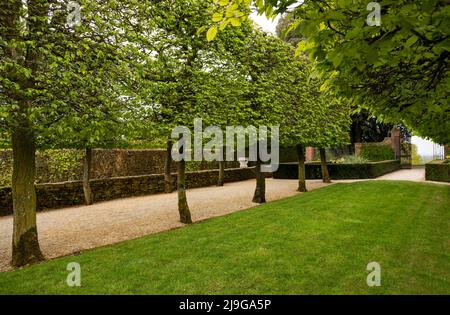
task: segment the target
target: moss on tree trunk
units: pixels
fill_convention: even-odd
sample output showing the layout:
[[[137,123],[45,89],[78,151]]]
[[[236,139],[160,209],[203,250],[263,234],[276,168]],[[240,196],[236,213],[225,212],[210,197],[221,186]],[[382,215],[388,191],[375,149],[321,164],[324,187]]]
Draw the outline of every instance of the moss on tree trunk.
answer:
[[[331,179],[330,178],[328,169],[327,164],[326,157],[326,153],[324,148],[321,148],[319,149],[320,153],[321,164],[322,178],[324,183],[331,183]]]
[[[298,191],[301,192],[305,192],[307,191],[306,184],[306,180],[305,159],[305,149],[302,144],[298,144],[296,147],[297,156],[298,160]]]
[[[92,164],[92,148],[86,148],[85,150],[85,154],[83,164],[83,189],[85,200],[86,205],[91,205],[94,203],[92,190],[90,184],[90,179]]]
[[[38,238],[36,223],[36,196],[34,183],[36,167],[35,164],[35,137],[32,128],[28,122],[18,122],[12,136],[13,154],[13,167],[12,186],[13,208],[14,215],[13,220],[12,259],[11,265],[18,267],[44,260],[40,248]]]
[[[180,216],[180,221],[183,223],[188,224],[192,223],[191,214],[188,206],[186,194],[186,186],[185,165],[185,161],[181,159],[178,163],[177,185],[178,195],[178,208]]]
[[[168,140],[166,150],[166,156],[164,170],[164,171],[165,193],[170,193],[173,191],[171,171],[172,160],[172,156],[171,152],[173,144],[171,140]]]

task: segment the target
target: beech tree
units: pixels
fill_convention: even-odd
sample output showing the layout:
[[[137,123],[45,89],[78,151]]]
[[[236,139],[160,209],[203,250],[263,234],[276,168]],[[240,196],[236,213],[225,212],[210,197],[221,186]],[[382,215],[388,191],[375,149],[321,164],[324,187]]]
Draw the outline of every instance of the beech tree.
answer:
[[[375,19],[377,7],[368,8],[368,1],[334,0],[317,1],[311,0],[298,1],[290,0],[262,0],[252,1],[234,0],[218,2],[214,15],[222,17],[212,26],[235,24],[246,18],[250,5],[254,4],[258,12],[270,16],[287,12],[293,22],[286,30],[305,39],[299,42],[298,51],[306,51],[310,58],[318,61],[318,66],[324,78],[333,82],[340,92],[355,99],[356,103],[368,109],[383,122],[392,123],[402,123],[424,137],[428,137],[439,143],[450,143],[450,94],[450,43],[449,28],[450,14],[446,0],[425,1],[379,1],[381,20],[379,24]]]
[[[247,130],[248,149],[257,149],[257,159],[255,163],[256,184],[253,202],[262,203],[266,202],[265,191],[265,174],[260,170],[263,166],[259,153],[259,146],[266,143],[271,137],[271,129],[266,136],[259,133],[254,144],[248,127],[268,126],[266,127],[278,126],[282,116],[282,107],[287,98],[287,91],[283,86],[289,82],[289,62],[293,60],[291,48],[280,40],[258,30],[249,20],[236,28],[226,29],[219,35],[223,38],[212,42],[223,48],[220,58],[215,62],[216,66],[208,65],[209,70],[207,75],[211,75],[218,79],[216,84],[204,84],[197,95],[198,103],[204,114],[205,122],[221,127],[232,126],[241,126]],[[223,185],[223,164],[219,170],[219,185]]]
[[[277,38],[258,30],[254,30],[254,34],[246,41],[245,46],[247,53],[247,57],[243,59],[249,78],[249,90],[247,95],[247,99],[250,103],[249,107],[250,113],[248,124],[256,126],[277,126],[281,120],[283,104],[287,98],[287,94],[284,86],[289,80],[289,64],[292,60],[292,52],[290,47]],[[260,203],[266,202],[265,189],[265,174],[261,172],[262,162],[259,155],[259,147],[262,142],[269,141],[259,135],[256,144],[258,151],[256,165],[256,185],[253,202]]]
[[[285,85],[290,99],[284,103],[283,110],[284,114],[281,124],[281,143],[286,146],[295,147],[298,160],[298,170],[299,178],[298,191],[306,192],[305,163],[305,150],[307,146],[319,147],[321,161],[322,177],[324,182],[330,181],[325,154],[325,148],[347,144],[349,140],[349,129],[351,121],[351,102],[344,98],[338,98],[332,90],[322,85],[324,81],[314,76],[315,66],[305,58],[293,59],[291,66],[291,82]]]
[[[127,80],[128,66],[124,63],[124,59],[116,45],[92,42],[89,38],[83,38],[81,30],[71,35],[77,45],[71,46],[67,45],[65,53],[74,55],[69,64],[60,65],[60,71],[55,75],[64,74],[66,81],[61,81],[61,77],[55,76],[54,82],[65,82],[62,84],[54,83],[53,89],[58,86],[59,95],[58,102],[64,102],[65,106],[58,106],[49,114],[52,118],[47,126],[41,132],[42,136],[38,141],[43,142],[40,147],[47,148],[78,149],[84,151],[83,166],[83,188],[86,205],[95,203],[90,184],[93,154],[93,148],[110,148],[124,145],[132,127],[127,116],[130,110],[129,106],[123,98],[125,90],[118,82]],[[108,57],[105,61],[105,53]]]
[[[137,9],[136,21],[129,39],[138,49],[143,52],[141,65],[136,73],[139,77],[133,91],[139,103],[145,108],[146,116],[157,125],[162,137],[169,139],[173,128],[177,126],[185,126],[192,129],[195,118],[207,118],[204,113],[205,105],[204,100],[215,98],[214,104],[218,106],[225,103],[225,99],[217,102],[221,89],[213,95],[206,96],[212,88],[220,86],[222,75],[214,76],[220,72],[220,65],[227,57],[224,42],[220,38],[213,42],[206,41],[204,37],[205,29],[201,27],[211,18],[207,10],[211,8],[212,3],[207,0],[194,2],[186,0],[171,0],[162,2],[146,1],[139,2]],[[192,222],[186,195],[185,168],[185,160],[177,162],[177,174],[178,207],[181,222],[186,223]],[[166,163],[166,179],[171,177],[167,174],[169,163]],[[168,147],[172,145],[168,141]]]
[[[120,100],[114,98],[112,93],[105,98],[106,95],[99,95],[95,93],[92,95],[87,95],[88,91],[84,89],[78,91],[77,96],[73,94],[67,102],[69,105],[80,96],[79,102],[64,114],[60,113],[61,117],[47,128],[48,133],[45,138],[46,143],[40,146],[41,148],[62,149],[75,149],[84,151],[83,163],[83,188],[86,206],[94,203],[95,197],[92,191],[90,183],[93,164],[93,149],[100,148],[110,148],[127,145],[125,138],[128,134],[130,126],[125,119],[122,119],[124,106]],[[70,91],[74,92],[77,90],[73,89]],[[104,78],[105,82],[109,78]],[[103,85],[99,83],[99,88]]]
[[[281,143],[286,146],[295,147],[298,163],[298,191],[307,192],[306,183],[305,150],[306,146],[319,146],[323,182],[331,182],[326,160],[325,146],[343,145],[348,142],[348,132],[351,113],[350,102],[332,92],[333,87],[327,86],[324,80],[318,77],[314,62],[309,61],[306,55],[302,54],[293,59],[291,66],[291,82],[285,85],[291,99],[284,104],[284,112],[281,131]],[[282,36],[283,30],[291,23],[286,17],[282,17],[277,26],[277,36],[281,37],[284,41],[294,47],[302,40],[301,36],[290,35]]]
[[[201,110],[204,125],[209,126],[217,126],[224,132],[227,126],[235,126],[242,125],[246,120],[246,108],[249,104],[245,97],[248,89],[248,82],[242,69],[238,62],[234,61],[232,55],[227,59],[221,59],[215,66],[211,65],[209,71],[201,73],[195,78],[196,84],[199,88],[196,98],[198,106]],[[228,148],[229,144],[224,140],[220,148],[215,148],[219,153],[222,158],[218,162],[218,186],[223,186],[224,182],[226,150],[235,150],[235,147]],[[208,137],[203,140],[208,141]]]
[[[1,125],[2,131],[10,135],[13,151],[13,166],[12,189],[14,216],[12,248],[12,265],[21,266],[44,259],[39,244],[36,224],[35,161],[36,146],[45,143],[51,126],[69,112],[73,103],[66,100],[73,95],[67,95],[72,80],[82,80],[84,73],[75,72],[74,64],[80,67],[87,64],[82,59],[83,49],[74,49],[84,47],[85,52],[91,49],[99,53],[99,64],[104,63],[114,64],[116,50],[106,48],[114,42],[112,35],[118,19],[113,19],[119,12],[115,10],[116,0],[105,3],[93,1],[78,1],[83,7],[83,14],[79,25],[68,25],[67,20],[67,1],[27,0],[8,0],[0,3],[0,87],[1,91],[0,108]],[[80,32],[81,36],[73,36],[76,31]],[[96,107],[97,103],[90,106]]]
[[[318,106],[316,107],[321,109],[316,111],[318,126],[318,134],[314,141],[314,146],[319,147],[322,175],[323,182],[330,183],[330,175],[328,170],[325,152],[325,148],[347,145],[349,142],[351,119],[351,100],[338,96],[332,87],[325,86],[323,80],[315,79],[310,82],[316,94],[315,101]]]
[[[149,14],[150,21],[146,26],[145,32],[148,36],[144,39],[138,38],[136,39],[142,48],[154,54],[154,58],[149,59],[143,73],[144,83],[149,89],[158,90],[158,94],[149,100],[147,95],[138,94],[145,101],[152,104],[151,109],[164,124],[163,131],[167,132],[165,136],[170,137],[172,129],[177,126],[184,126],[192,128],[194,119],[199,117],[199,111],[196,103],[194,79],[198,72],[202,70],[202,54],[209,49],[207,41],[198,34],[198,30],[208,17],[206,11],[210,3],[206,1],[193,2],[182,0],[173,0],[154,3],[147,3],[142,9]],[[177,175],[178,209],[180,216],[180,221],[187,224],[192,223],[191,215],[186,196],[186,161],[183,159],[177,163]],[[192,153],[188,147],[188,154]]]
[[[293,57],[290,70],[291,76],[291,82],[285,85],[289,98],[283,105],[283,117],[280,130],[280,143],[285,146],[295,148],[298,162],[298,191],[303,192],[307,192],[306,184],[305,161],[305,147],[314,145],[316,137],[321,137],[318,128],[318,119],[317,110],[319,105],[315,100],[317,94],[314,94],[310,83],[309,74],[309,63],[305,60],[297,60]]]

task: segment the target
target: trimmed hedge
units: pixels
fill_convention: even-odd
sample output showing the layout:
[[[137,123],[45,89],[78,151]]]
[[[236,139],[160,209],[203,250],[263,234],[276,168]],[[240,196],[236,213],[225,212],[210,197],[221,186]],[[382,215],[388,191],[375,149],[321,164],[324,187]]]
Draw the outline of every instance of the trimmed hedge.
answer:
[[[372,161],[383,161],[390,160],[394,159],[394,152],[392,148],[390,146],[386,145],[380,145],[368,144],[364,143],[361,149],[360,156],[360,157]]]
[[[95,179],[91,181],[91,187],[93,191],[95,202],[138,196],[156,194],[164,192],[164,174],[155,174],[153,175],[147,175],[124,177],[120,177],[105,179]],[[68,182],[36,185],[37,206],[37,210],[54,209],[80,205],[84,205],[84,195],[81,181],[72,181]],[[217,184],[218,174],[218,170],[202,170],[204,171],[190,172],[186,172],[186,184],[188,188],[192,188],[212,186]],[[253,167],[245,168],[225,169],[224,179],[226,183],[246,180],[255,178],[255,172]],[[11,188],[7,187],[5,188],[0,188],[0,216],[4,216],[12,214],[13,209]],[[176,190],[176,173],[172,174],[172,189]]]
[[[432,161],[432,162],[425,164],[425,174],[426,180],[433,181],[446,182],[450,182],[450,164],[449,162],[441,161]]]
[[[390,172],[400,169],[400,161],[396,160],[391,160],[387,161],[371,162],[357,164],[328,164],[329,173],[332,179],[364,179],[375,178]],[[279,179],[298,179],[298,163],[280,163],[278,170],[273,175],[274,178]],[[321,167],[320,163],[306,163],[306,179],[322,179],[321,171]]]

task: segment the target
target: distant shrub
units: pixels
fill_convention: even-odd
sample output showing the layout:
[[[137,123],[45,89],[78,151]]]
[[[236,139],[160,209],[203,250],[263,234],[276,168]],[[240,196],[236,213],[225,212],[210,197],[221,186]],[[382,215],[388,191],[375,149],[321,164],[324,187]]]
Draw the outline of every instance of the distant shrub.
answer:
[[[386,145],[370,145],[366,144],[362,146],[360,154],[360,158],[370,161],[377,161],[392,160],[395,158],[393,149],[390,146]]]
[[[364,157],[360,156],[359,156],[352,155],[344,157],[343,165],[344,164],[358,164],[367,163],[369,160]]]
[[[450,182],[450,165],[449,160],[439,161],[438,159],[437,161],[433,161],[429,163],[425,164],[425,173],[426,180],[435,181],[446,182]]]
[[[325,150],[327,163],[328,162],[334,163],[331,161],[337,161],[340,159],[338,155],[335,154],[331,149],[327,148]],[[313,158],[312,156],[312,161],[316,161],[320,162],[320,152],[319,148],[315,148]]]
[[[369,160],[363,157],[359,156],[351,155],[346,155],[348,156],[344,156],[338,159],[332,160],[329,161],[329,164],[361,164],[369,162]]]
[[[330,164],[343,164],[344,162],[344,158],[342,157],[337,159],[332,159],[328,160],[327,158],[327,163]]]

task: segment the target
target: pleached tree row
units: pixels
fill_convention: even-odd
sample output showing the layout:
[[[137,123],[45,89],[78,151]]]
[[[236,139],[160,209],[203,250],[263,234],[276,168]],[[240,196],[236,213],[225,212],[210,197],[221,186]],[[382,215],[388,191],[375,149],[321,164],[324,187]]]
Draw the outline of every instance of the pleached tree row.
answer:
[[[335,96],[330,88],[323,88],[321,81],[313,76],[314,63],[294,57],[293,47],[277,38],[259,31],[249,19],[221,31],[213,42],[204,38],[210,18],[212,2],[208,0],[176,0],[154,1],[115,0],[103,1],[81,0],[80,24],[67,24],[68,1],[30,0],[7,0],[0,3],[0,133],[10,140],[14,161],[12,181],[14,220],[12,265],[21,266],[42,260],[36,224],[35,155],[37,149],[72,148],[84,150],[84,189],[87,205],[95,200],[89,186],[92,148],[112,148],[120,145],[144,142],[152,138],[165,139],[169,153],[175,141],[170,135],[175,126],[193,127],[194,118],[202,118],[204,124],[218,126],[280,126],[281,143],[298,147],[300,160],[305,145],[326,147],[346,141],[348,102]],[[185,160],[177,163],[177,184],[180,222],[192,223],[186,192]],[[260,203],[265,202],[265,178],[261,171],[262,163],[259,156],[256,162],[256,187],[253,201]],[[220,173],[218,185],[223,185],[223,162]],[[170,160],[168,160],[166,173],[170,172]],[[254,146],[266,140],[258,138]]]

